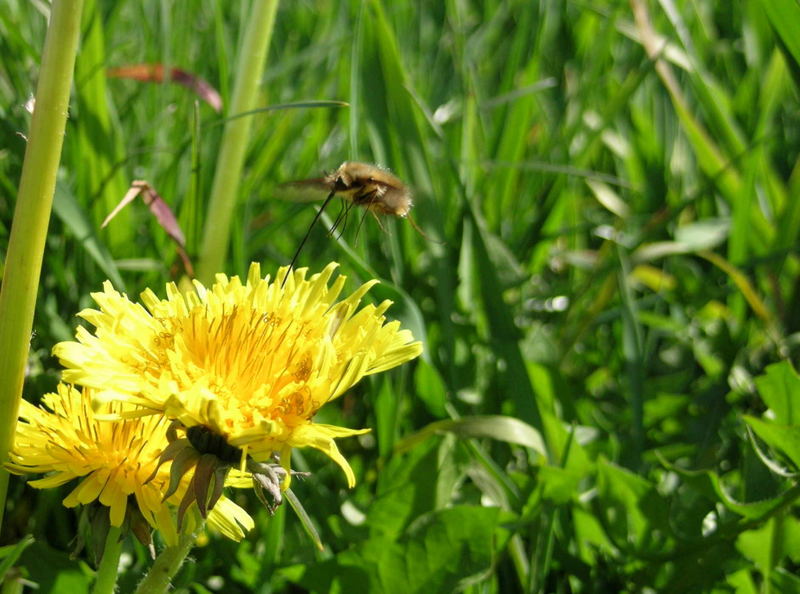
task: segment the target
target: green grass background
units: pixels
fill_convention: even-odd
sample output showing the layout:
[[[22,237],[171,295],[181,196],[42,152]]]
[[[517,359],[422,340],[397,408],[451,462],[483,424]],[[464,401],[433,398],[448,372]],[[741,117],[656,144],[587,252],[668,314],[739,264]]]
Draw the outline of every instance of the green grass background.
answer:
[[[363,382],[317,417],[319,421],[374,429],[369,437],[340,442],[360,481],[349,491],[339,470],[321,454],[298,452],[296,466],[313,474],[295,488],[327,547],[315,552],[289,508],[271,517],[245,494],[241,502],[257,517],[257,527],[241,545],[211,536],[175,580],[181,591],[270,592],[642,592],[800,592],[796,480],[798,419],[783,417],[784,441],[754,425],[776,419],[767,395],[782,386],[790,409],[797,378],[787,365],[758,381],[770,363],[797,359],[800,310],[798,271],[800,111],[798,107],[800,5],[794,0],[634,2],[567,2],[516,0],[417,2],[308,1],[281,3],[261,88],[262,106],[312,100],[345,100],[349,107],[272,110],[250,116],[252,129],[226,273],[243,274],[252,260],[270,272],[288,263],[315,212],[313,205],[282,200],[278,183],[313,176],[352,158],[386,165],[415,190],[414,218],[429,239],[419,236],[406,221],[351,220],[341,236],[327,234],[337,206],[311,235],[298,264],[317,270],[335,259],[354,286],[372,277],[382,280],[371,296],[396,302],[390,312],[426,343],[422,360]],[[161,292],[174,273],[175,247],[142,203],[134,202],[104,230],[99,225],[135,179],[147,180],[177,213],[191,254],[196,254],[224,118],[182,86],[108,78],[105,69],[139,62],[177,66],[207,80],[228,101],[247,2],[87,2],[70,114],[39,294],[25,398],[35,401],[58,380],[52,345],[73,336],[77,313],[107,278],[134,297],[147,286]],[[0,14],[0,252],[5,252],[29,119],[24,105],[34,88],[46,24],[45,3],[7,0]],[[36,492],[14,479],[4,529],[6,543],[34,534],[14,573],[51,588],[85,588],[91,574],[88,554],[69,560],[77,519],[59,504],[65,492]],[[120,588],[129,590],[149,563],[146,550],[129,542]]]

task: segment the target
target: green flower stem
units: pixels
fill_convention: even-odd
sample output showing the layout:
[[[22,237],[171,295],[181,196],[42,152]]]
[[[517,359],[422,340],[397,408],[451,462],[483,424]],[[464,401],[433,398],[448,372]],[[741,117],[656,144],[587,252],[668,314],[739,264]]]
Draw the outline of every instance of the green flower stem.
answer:
[[[118,573],[119,560],[122,549],[121,528],[110,525],[106,539],[101,561],[99,565],[93,590],[93,594],[110,594],[114,592]]]
[[[148,573],[137,588],[136,594],[162,594],[168,591],[172,579],[178,571],[195,543],[196,536],[202,528],[198,528],[198,532],[189,534],[181,534],[177,545],[165,548],[156,559]]]
[[[197,278],[204,283],[211,283],[215,274],[223,270],[229,244],[232,218],[236,204],[240,178],[252,123],[250,116],[229,120],[224,129],[212,186],[197,269]],[[255,0],[239,54],[231,103],[227,113],[231,116],[255,109],[259,85],[265,65],[267,51],[271,37],[279,0]]]
[[[35,102],[6,258],[0,300],[0,419],[0,461],[4,462],[12,443],[28,354],[41,266],[63,140],[79,34],[83,0],[53,0],[49,26],[46,36]],[[9,473],[0,468],[0,525],[5,505]]]

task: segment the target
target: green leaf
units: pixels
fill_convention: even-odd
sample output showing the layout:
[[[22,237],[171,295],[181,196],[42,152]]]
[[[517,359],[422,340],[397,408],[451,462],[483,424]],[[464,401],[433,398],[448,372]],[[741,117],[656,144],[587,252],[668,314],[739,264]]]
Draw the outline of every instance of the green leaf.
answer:
[[[791,493],[785,493],[778,497],[744,503],[738,501],[729,496],[720,478],[715,472],[704,470],[688,470],[672,465],[661,459],[662,465],[681,476],[686,483],[712,501],[720,503],[727,509],[744,518],[754,520],[762,518],[787,502],[787,497],[791,497]]]
[[[775,449],[781,452],[789,458],[793,463],[796,469],[800,469],[800,427],[796,426],[779,425],[775,423],[767,422],[755,417],[745,416],[744,420],[756,433],[762,440]]]
[[[759,590],[756,585],[751,574],[750,568],[744,568],[726,576],[727,585],[728,584],[733,587],[736,594],[758,594]]]
[[[0,559],[3,559],[0,563],[0,580],[4,580],[6,575],[9,570],[17,561],[25,549],[29,546],[34,543],[34,539],[32,535],[27,535],[20,540],[17,544],[0,547]]]
[[[328,559],[321,562],[294,566],[281,571],[282,575],[298,584],[310,592],[319,593],[341,594],[349,592],[374,592],[377,581],[377,568],[372,564],[366,563],[356,551],[348,551],[341,554],[332,559]]]
[[[775,592],[779,592],[782,594],[800,594],[800,577],[783,568],[779,568],[770,575],[770,583]]]
[[[344,552],[325,562],[309,565],[299,578],[298,583],[314,592],[380,592],[388,594],[427,594],[433,592],[454,592],[483,579],[487,576],[498,553],[505,545],[509,534],[499,526],[504,517],[499,509],[467,506],[458,506],[423,515],[399,539],[373,538],[360,544],[357,548]]]
[[[553,466],[543,466],[538,469],[537,478],[539,481],[542,493],[542,497],[557,504],[565,504],[575,499],[577,493],[579,493],[579,485],[584,476],[579,473],[574,471]]]
[[[800,425],[800,377],[788,361],[784,361],[767,367],[765,374],[754,379],[760,395],[769,408],[775,413],[774,421],[779,424],[790,425]]]
[[[464,417],[460,419],[439,421],[430,424],[421,430],[398,443],[395,449],[399,452],[404,452],[433,435],[444,433],[451,433],[461,438],[490,438],[530,448],[545,457],[547,456],[546,448],[539,432],[534,428],[516,418],[498,415]]]
[[[618,550],[608,536],[599,516],[577,506],[573,511],[574,533],[575,541],[578,547],[580,557],[587,563],[594,566],[597,562],[597,557],[617,555]]]
[[[440,467],[440,445],[432,441],[414,448],[402,456],[394,456],[380,474],[377,497],[367,512],[368,523],[373,534],[384,534],[391,537],[400,534],[415,517],[435,509],[437,504],[437,483],[441,477],[441,473],[431,474],[431,469]],[[447,459],[446,464],[452,462]]]
[[[800,521],[791,516],[778,516],[771,519],[761,526],[753,530],[746,531],[739,535],[736,542],[737,549],[755,564],[764,576],[768,575],[788,557],[795,563],[800,555]]]
[[[658,493],[653,484],[628,470],[615,465],[602,459],[598,464],[598,478],[597,483],[599,511],[605,521],[606,529],[618,545],[629,545],[639,549],[662,553],[666,552],[668,544],[666,536],[670,533],[668,515],[668,504]]]
[[[35,542],[24,551],[19,563],[28,570],[27,579],[38,584],[40,592],[88,592],[90,583],[94,580],[93,572],[84,564],[76,564],[67,552],[58,551],[50,547],[45,542]]]
[[[566,426],[563,420],[557,415],[545,409],[543,415],[544,431],[548,438],[548,443],[552,453],[550,458],[551,462],[572,471],[585,476],[593,473],[595,465],[583,445],[597,439],[597,431],[594,427],[582,426]]]
[[[363,553],[366,560],[374,562],[378,568],[378,591],[401,594],[412,593],[427,594],[431,592],[451,592],[468,583],[479,579],[481,575],[489,571],[493,560],[502,541],[498,543],[495,532],[499,525],[501,514],[499,509],[460,506],[428,514],[418,519],[398,543],[365,543]]]
[[[430,413],[435,416],[440,417],[446,416],[447,388],[437,369],[428,363],[423,358],[417,362],[414,376],[415,384],[415,394],[423,402]]]

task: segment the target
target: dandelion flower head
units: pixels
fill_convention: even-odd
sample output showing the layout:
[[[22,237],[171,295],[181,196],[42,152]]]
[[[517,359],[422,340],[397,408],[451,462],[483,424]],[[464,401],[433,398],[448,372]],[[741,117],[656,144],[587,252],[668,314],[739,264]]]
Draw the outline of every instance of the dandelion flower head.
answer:
[[[194,291],[182,292],[173,284],[168,285],[166,300],[147,289],[141,296],[144,306],[133,302],[106,283],[102,292],[92,294],[100,309],[85,310],[79,315],[95,326],[94,332],[79,327],[75,341],[58,344],[54,351],[64,365],[63,380],[96,389],[101,397],[118,398],[121,393],[126,401],[180,422],[185,427],[204,426],[256,461],[267,461],[276,453],[287,470],[292,447],[314,447],[326,453],[343,468],[351,486],[356,479],[333,439],[364,431],[311,422],[314,415],[326,402],[339,397],[365,376],[387,370],[418,356],[423,348],[397,321],[387,322],[384,315],[391,302],[358,306],[374,282],[368,282],[340,301],[346,277],[339,276],[331,283],[336,264],[330,264],[321,272],[306,279],[306,270],[280,269],[276,279],[286,279],[284,283],[261,277],[259,264],[252,264],[246,281],[220,274],[210,289],[195,280]]]

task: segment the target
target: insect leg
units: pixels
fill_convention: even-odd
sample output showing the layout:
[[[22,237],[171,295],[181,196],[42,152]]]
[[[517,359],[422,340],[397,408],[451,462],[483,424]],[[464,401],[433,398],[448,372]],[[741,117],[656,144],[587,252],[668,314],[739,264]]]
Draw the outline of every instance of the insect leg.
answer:
[[[361,227],[367,215],[372,212],[374,216],[374,213],[371,209],[372,203],[377,199],[377,191],[373,190],[373,191],[362,195],[354,196],[354,203],[358,204],[364,208],[364,213],[359,221],[356,231],[355,238],[357,238]],[[382,230],[383,228],[376,214],[375,216]]]
[[[329,194],[314,217],[305,235],[297,249],[291,261],[281,284],[282,288],[293,269],[301,250],[308,239],[313,228],[327,205],[334,196],[335,195],[335,191]]]
[[[341,204],[341,208],[338,215],[330,229],[329,233],[332,237],[341,222],[345,226],[350,204],[342,199]]]
[[[339,228],[339,232],[337,238],[339,240],[342,236],[346,228],[348,215],[354,207],[354,204],[348,202],[345,205],[345,209],[342,224]]]

